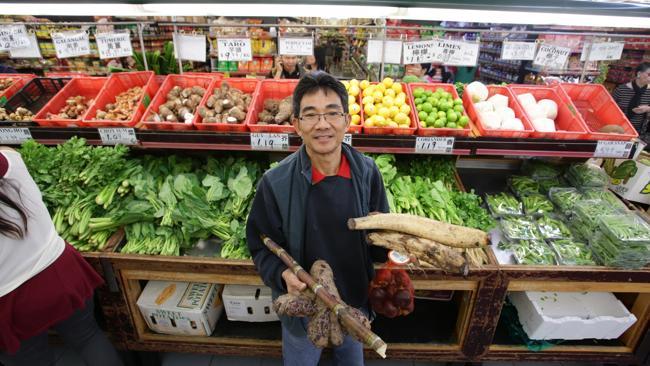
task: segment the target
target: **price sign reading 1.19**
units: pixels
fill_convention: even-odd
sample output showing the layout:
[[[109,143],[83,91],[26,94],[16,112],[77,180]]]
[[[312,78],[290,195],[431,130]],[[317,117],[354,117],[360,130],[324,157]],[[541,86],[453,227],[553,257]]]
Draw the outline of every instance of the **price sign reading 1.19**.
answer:
[[[251,148],[254,150],[274,150],[285,151],[289,149],[289,134],[259,133],[251,133],[250,137],[251,141]]]
[[[135,145],[138,143],[137,138],[135,132],[133,128],[98,128],[98,132],[103,144],[108,145],[115,145],[119,144],[128,145]]]
[[[415,153],[432,154],[452,154],[453,148],[455,141],[455,137],[425,137],[418,136],[416,139],[415,149]]]

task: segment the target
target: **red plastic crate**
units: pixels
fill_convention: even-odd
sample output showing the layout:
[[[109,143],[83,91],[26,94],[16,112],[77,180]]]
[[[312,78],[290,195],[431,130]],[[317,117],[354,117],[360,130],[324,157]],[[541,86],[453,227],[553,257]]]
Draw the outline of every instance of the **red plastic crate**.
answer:
[[[142,116],[151,99],[156,93],[159,86],[152,71],[144,71],[140,72],[135,72],[115,73],[111,75],[97,97],[94,104],[92,105],[82,119],[82,124],[87,126],[98,127],[131,127],[135,126]],[[103,109],[107,103],[114,103],[117,95],[130,89],[138,86],[143,87],[144,92],[140,99],[136,108],[130,119],[126,121],[96,120],[95,116],[98,109]]]
[[[26,84],[9,99],[4,106],[5,110],[12,112],[21,107],[30,110],[34,116],[57,94],[60,92],[71,79],[69,78],[57,78],[37,77],[26,81]],[[17,121],[2,121],[1,124],[25,123]]]
[[[364,106],[360,102],[361,110],[361,126],[362,124],[364,134],[381,135],[414,135],[418,127],[417,120],[411,94],[407,84],[402,83],[402,89],[406,96],[406,100],[411,109],[410,116],[411,124],[409,128],[380,127],[369,127],[365,125],[365,117]],[[376,85],[380,82],[373,82],[369,85]],[[360,98],[363,99],[362,92]]]
[[[12,79],[14,83],[4,90],[0,92],[0,107],[6,104],[7,101],[29,81],[36,76],[32,74],[0,74],[0,79]]]
[[[469,123],[464,129],[450,128],[423,128],[420,123],[419,116],[415,107],[413,92],[416,88],[420,87],[426,90],[436,91],[439,87],[440,88],[447,92],[451,93],[453,99],[460,98],[453,84],[435,83],[409,83],[408,86],[409,91],[408,96],[412,107],[416,122],[417,129],[417,134],[423,136],[470,136],[472,129],[472,124],[473,120],[471,117]],[[465,111],[462,115],[468,115]]]
[[[639,136],[637,132],[606,89],[600,84],[576,84],[562,83],[561,87],[571,100],[580,114],[589,134],[589,139],[600,140],[613,140],[628,141]],[[608,124],[620,125],[626,132],[622,134],[597,132],[599,129]]]
[[[47,119],[48,113],[57,114],[66,105],[66,101],[69,97],[80,96],[84,96],[88,102],[89,106],[93,104],[95,99],[107,81],[106,77],[78,77],[72,79],[35,115],[33,121],[42,126],[71,127],[81,126],[82,115],[76,119],[63,119],[59,118],[51,119]]]
[[[529,119],[516,99],[513,93],[506,86],[492,85],[488,85],[488,98],[496,94],[504,95],[509,98],[508,107],[514,110],[515,117],[520,119],[524,127],[524,131],[514,130],[503,130],[489,129],[484,127],[484,124],[480,116],[477,112],[472,101],[470,99],[469,93],[464,93],[462,98],[465,109],[470,118],[473,122],[481,136],[516,138],[523,138],[527,137],[535,131]]]
[[[220,80],[224,78],[224,74],[223,73],[215,72],[183,72],[182,76],[199,76],[210,77],[217,80]]]
[[[75,78],[85,78],[90,76],[86,73],[82,72],[46,72],[43,74],[47,77],[56,77]]]
[[[214,80],[210,88],[200,103],[199,108],[204,107],[209,97],[213,94],[213,90],[221,87],[222,83],[226,82],[232,87],[240,90],[245,93],[251,94],[252,98],[247,111],[246,117],[243,123],[236,124],[220,123],[203,123],[201,116],[197,114],[193,123],[195,128],[202,130],[225,132],[244,132],[248,130],[247,126],[253,118],[258,118],[254,108],[256,95],[258,94],[258,89],[261,83],[258,79],[238,78],[227,78],[223,79],[218,79]]]
[[[537,101],[544,99],[551,99],[558,105],[558,114],[555,120],[556,132],[541,132],[535,131],[530,134],[530,137],[537,138],[560,139],[584,139],[588,138],[587,130],[575,107],[567,95],[561,90],[559,86],[543,86],[521,85],[509,85],[508,87],[512,92],[516,96],[527,93],[531,93]],[[516,104],[517,102],[528,118],[532,126],[532,121],[516,98]]]
[[[193,123],[177,122],[158,122],[154,121],[153,116],[159,109],[159,107],[167,101],[167,95],[170,90],[176,86],[183,88],[199,86],[206,90],[206,94],[210,92],[213,79],[209,77],[199,76],[194,76],[176,75],[172,74],[167,76],[149,105],[145,111],[138,127],[143,129],[160,130],[193,130]],[[194,116],[194,121],[199,115],[195,109]]]
[[[249,113],[253,113],[247,125],[251,132],[284,133],[295,133],[295,128],[291,125],[274,125],[270,124],[266,125],[258,125],[258,114],[264,110],[263,104],[266,99],[283,99],[292,94],[297,85],[299,80],[290,79],[280,80],[264,80],[260,83],[257,94],[252,101],[253,108],[249,108]]]

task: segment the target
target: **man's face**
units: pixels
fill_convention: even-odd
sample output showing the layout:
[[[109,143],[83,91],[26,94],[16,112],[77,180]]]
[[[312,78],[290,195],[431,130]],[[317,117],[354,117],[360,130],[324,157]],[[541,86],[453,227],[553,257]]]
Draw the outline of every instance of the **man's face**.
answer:
[[[410,64],[405,66],[405,75],[411,75],[419,77],[423,76],[424,73],[422,68],[420,64]]]
[[[650,69],[648,69],[638,73],[637,79],[640,84],[644,85],[650,83]]]
[[[319,89],[315,92],[304,95],[300,103],[300,115],[293,118],[293,124],[298,134],[301,136],[306,147],[310,153],[322,155],[327,155],[333,153],[340,147],[350,122],[350,116],[344,113],[340,98],[334,91],[330,90],[324,91]],[[322,117],[317,114],[324,114]]]
[[[298,58],[295,56],[282,56],[282,61],[284,69],[288,71],[293,71],[295,68],[297,64]]]

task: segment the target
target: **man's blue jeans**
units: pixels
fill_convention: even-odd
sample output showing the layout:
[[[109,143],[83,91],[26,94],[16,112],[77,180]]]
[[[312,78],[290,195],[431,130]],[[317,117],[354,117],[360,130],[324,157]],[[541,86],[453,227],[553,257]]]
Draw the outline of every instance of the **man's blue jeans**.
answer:
[[[306,335],[303,337],[298,337],[294,335],[283,326],[282,325],[282,332],[283,362],[284,366],[317,366],[321,356],[322,350],[314,346]],[[351,336],[347,335],[341,345],[333,349],[334,361],[335,365],[346,366],[364,366],[363,345]],[[303,325],[306,330],[308,318],[301,318]]]

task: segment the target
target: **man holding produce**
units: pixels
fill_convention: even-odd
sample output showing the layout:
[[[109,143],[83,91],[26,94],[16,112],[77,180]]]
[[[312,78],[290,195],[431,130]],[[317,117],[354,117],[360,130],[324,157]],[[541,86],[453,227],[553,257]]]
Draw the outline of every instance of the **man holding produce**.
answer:
[[[305,269],[309,270],[314,262],[320,259],[326,261],[332,268],[335,284],[343,301],[368,314],[368,286],[374,274],[372,257],[385,259],[385,253],[380,249],[367,245],[362,231],[350,231],[347,226],[348,218],[365,216],[371,212],[388,212],[389,208],[380,172],[374,162],[342,141],[351,119],[348,113],[347,93],[343,84],[325,72],[314,72],[303,77],[294,91],[292,124],[303,140],[303,146],[263,176],[259,184],[247,224],[247,242],[257,268],[265,284],[272,288],[274,299],[285,292],[298,295],[307,288],[284,263],[261,242],[260,235],[264,234],[280,245]],[[309,341],[306,331],[307,318],[281,316],[284,365],[317,366],[322,351]],[[363,345],[347,335],[341,345],[334,348],[335,363],[341,365],[363,365]]]

